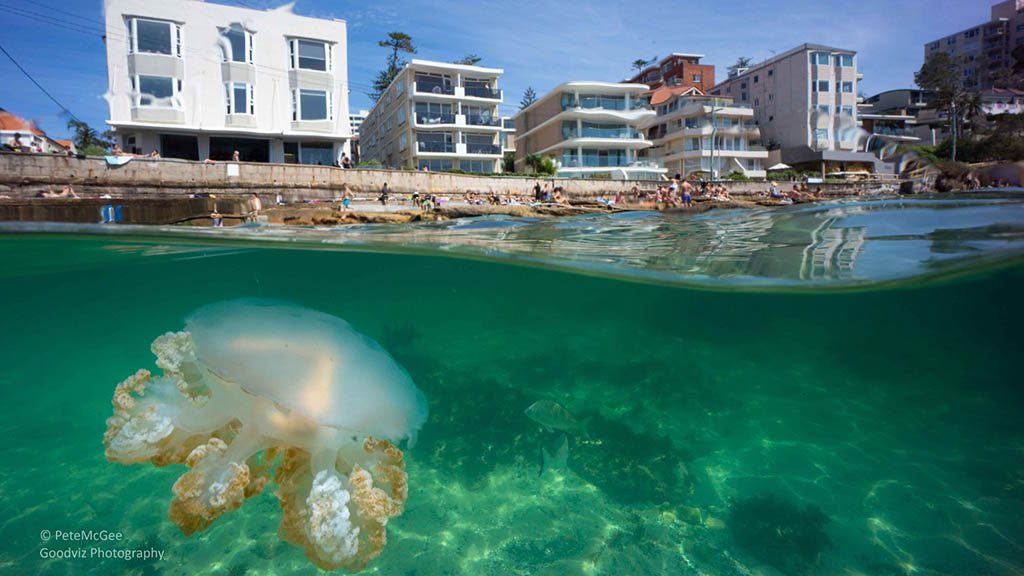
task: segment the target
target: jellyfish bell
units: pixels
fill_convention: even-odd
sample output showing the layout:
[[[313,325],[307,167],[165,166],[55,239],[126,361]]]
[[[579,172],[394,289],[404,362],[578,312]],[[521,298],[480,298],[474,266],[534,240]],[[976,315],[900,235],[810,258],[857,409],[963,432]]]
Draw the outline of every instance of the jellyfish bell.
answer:
[[[186,535],[206,529],[214,520],[264,490],[277,457],[281,460],[273,474],[283,512],[279,534],[287,541],[303,548],[310,560],[323,569],[360,570],[384,549],[387,521],[402,512],[408,489],[403,454],[395,445],[403,439],[412,440],[427,418],[426,399],[406,372],[375,342],[357,332],[344,320],[316,311],[275,301],[235,300],[202,307],[187,318],[185,331],[159,336],[151,347],[164,376],[156,377],[142,369],[117,386],[104,440],[108,460],[126,463],[185,464],[191,469],[176,481],[170,517]]]

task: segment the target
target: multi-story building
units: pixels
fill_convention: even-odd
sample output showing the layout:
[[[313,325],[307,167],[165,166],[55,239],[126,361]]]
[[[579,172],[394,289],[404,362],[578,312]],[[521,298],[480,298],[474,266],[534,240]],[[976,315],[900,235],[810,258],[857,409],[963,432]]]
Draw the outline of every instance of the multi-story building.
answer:
[[[912,138],[928,145],[937,145],[948,135],[947,120],[944,114],[931,107],[933,97],[931,93],[917,89],[897,89],[887,91],[868,97],[858,108],[858,117],[865,132],[882,139],[901,140]]]
[[[285,9],[263,11],[194,0],[105,0],[109,119],[123,150],[145,154],[157,149],[163,157],[226,160],[237,150],[242,160],[331,165],[347,150],[349,138],[346,24],[340,20],[325,20],[296,15]]]
[[[506,116],[502,118],[502,130],[500,137],[503,154],[514,153],[515,149],[515,127],[514,120],[510,117]]]
[[[14,146],[15,136],[20,143],[21,151],[27,151],[45,153],[65,154],[69,150],[74,151],[74,144],[69,142],[55,140],[49,137],[32,122],[0,108],[0,145]]]
[[[700,61],[704,56],[700,54],[678,53],[672,53],[655,64],[641,71],[625,82],[646,84],[652,89],[661,86],[676,86],[686,88],[696,88],[705,93],[715,86],[715,67],[711,65],[701,64]]]
[[[761,144],[761,138],[751,105],[735,104],[731,97],[705,96],[693,89],[674,89],[663,87],[652,92],[651,102],[657,116],[646,120],[642,127],[655,146],[646,152],[649,157],[657,158],[671,174],[679,174],[686,178],[697,173],[709,174],[716,178],[737,172],[750,178],[765,178],[768,152]]]
[[[862,135],[857,119],[858,89],[857,55],[855,51],[814,44],[804,44],[755,65],[729,78],[711,91],[711,95],[732,97],[737,104],[752,106],[763,141],[769,150],[778,150],[771,162],[780,161],[794,167],[815,169],[824,172],[867,170],[886,171],[892,168],[871,155],[862,151]]]
[[[589,82],[568,82],[557,87],[514,116],[516,136],[515,167],[517,172],[531,172],[526,162],[527,157],[534,155],[553,157],[558,167],[558,176],[571,178],[608,177],[619,179],[654,179],[665,173],[665,169],[649,161],[641,160],[639,153],[653,145],[637,127],[656,113],[648,108],[645,94],[649,87],[644,84]]]
[[[367,110],[359,110],[359,113],[349,113],[349,119],[350,127],[353,135],[358,136],[360,132],[360,127],[370,112]]]
[[[998,73],[1012,67],[1015,61],[1012,55],[1013,50],[1019,46],[1024,46],[1024,0],[1005,0],[991,6],[991,17],[989,22],[976,25],[956,33],[925,44],[924,53],[926,59],[934,54],[943,52],[958,60],[962,69],[961,87],[970,90],[980,90],[992,88]]]
[[[458,169],[466,172],[485,173],[499,172],[502,150],[499,137],[503,128],[498,110],[504,95],[497,85],[503,70],[499,69],[414,59],[407,64],[383,93],[361,127],[361,149],[363,161],[377,161],[391,168],[409,167],[437,171]]]

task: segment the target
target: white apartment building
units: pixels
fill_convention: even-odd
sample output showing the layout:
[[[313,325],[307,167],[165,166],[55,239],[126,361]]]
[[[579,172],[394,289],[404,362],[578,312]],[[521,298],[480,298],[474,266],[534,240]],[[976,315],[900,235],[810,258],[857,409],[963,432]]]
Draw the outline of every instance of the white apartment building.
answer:
[[[857,55],[855,51],[814,44],[804,44],[766,60],[730,77],[712,90],[711,95],[730,97],[738,104],[751,106],[765,146],[779,149],[779,159],[790,166],[815,169],[826,173],[869,169],[884,171],[890,168],[871,154],[862,151],[864,137],[857,118],[858,88]]]
[[[350,127],[353,135],[358,136],[360,132],[360,127],[370,112],[367,110],[359,110],[359,113],[349,113],[349,119]]]
[[[502,147],[499,139],[503,129],[499,108],[503,95],[497,84],[503,69],[412,59],[398,74],[370,112],[360,129],[361,162],[377,161],[389,168],[405,167],[435,171],[459,170],[476,173],[495,173],[501,171]]]
[[[347,151],[351,133],[349,126],[346,23],[340,20],[326,20],[294,15],[289,6],[273,10],[258,10],[194,0],[104,0],[110,117],[108,121],[126,152],[147,153],[157,149],[163,157],[228,160],[237,149],[243,161],[280,162],[332,165]]]
[[[515,166],[517,172],[531,172],[525,160],[532,155],[553,157],[558,168],[557,176],[568,178],[609,177],[615,179],[658,179],[667,171],[655,162],[641,159],[641,151],[650,148],[652,144],[637,127],[656,115],[648,106],[645,95],[649,88],[644,83],[568,82],[557,87],[514,116],[516,135]]]
[[[765,178],[768,152],[761,144],[761,138],[752,106],[734,103],[732,98],[705,96],[693,89],[671,92],[665,87],[652,93],[652,104],[657,115],[645,121],[642,128],[654,145],[647,152],[648,156],[655,158],[666,168],[669,174],[680,174],[685,179],[697,173],[709,174],[714,178],[724,178],[736,172],[750,178]]]

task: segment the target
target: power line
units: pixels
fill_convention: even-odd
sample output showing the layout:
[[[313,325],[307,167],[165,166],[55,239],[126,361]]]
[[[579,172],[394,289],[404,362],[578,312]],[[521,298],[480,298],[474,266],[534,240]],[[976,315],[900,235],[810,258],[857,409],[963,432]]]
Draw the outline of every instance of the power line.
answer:
[[[13,56],[0,44],[0,49],[23,74],[55,103],[59,107],[73,119],[77,121],[81,122],[67,107],[62,104],[36,80],[29,73],[25,68],[21,66]]]

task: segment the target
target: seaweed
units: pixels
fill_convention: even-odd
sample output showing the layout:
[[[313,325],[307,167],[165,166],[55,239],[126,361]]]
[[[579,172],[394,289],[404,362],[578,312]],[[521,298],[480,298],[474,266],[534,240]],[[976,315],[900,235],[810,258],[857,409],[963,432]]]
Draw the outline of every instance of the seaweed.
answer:
[[[735,502],[731,507],[729,524],[732,534],[738,545],[754,558],[777,569],[786,574],[797,576],[809,574],[818,563],[824,550],[830,546],[831,542],[824,529],[829,519],[819,507],[812,505],[801,508],[793,503],[774,496],[756,496]]]

